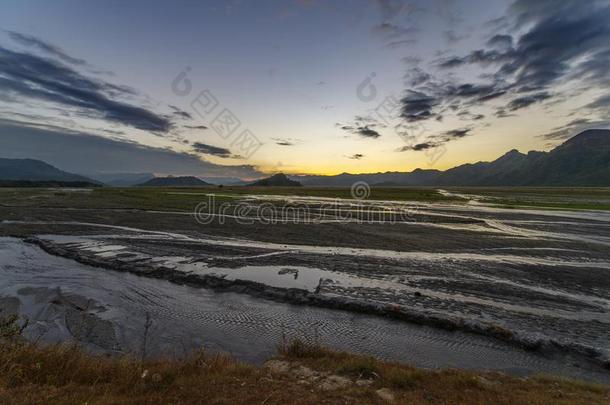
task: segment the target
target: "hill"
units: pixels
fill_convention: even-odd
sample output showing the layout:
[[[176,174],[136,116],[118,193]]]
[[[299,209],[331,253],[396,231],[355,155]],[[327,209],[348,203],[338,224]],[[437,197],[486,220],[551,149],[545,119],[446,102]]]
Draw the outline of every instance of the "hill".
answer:
[[[196,177],[192,176],[169,176],[167,177],[156,177],[145,182],[137,185],[141,187],[191,187],[210,186],[211,184],[204,181]]]
[[[429,186],[610,186],[610,130],[587,130],[573,137],[549,152],[531,151],[525,154],[513,149],[492,162],[481,162],[461,165],[445,171],[416,169],[412,172],[395,172],[360,174],[351,174],[345,173],[334,176],[293,176],[305,185],[328,186],[349,186],[357,181],[364,181],[372,185]]]
[[[97,173],[87,174],[86,172],[87,177],[111,186],[121,187],[125,187],[134,186],[145,182],[155,177],[153,173]]]
[[[268,187],[266,186],[279,187],[297,187],[301,186],[301,183],[297,181],[289,179],[284,173],[279,173],[270,177],[263,179],[257,181],[249,184],[246,186],[263,186]]]
[[[95,181],[83,176],[63,171],[42,161],[33,159],[12,159],[0,158],[0,180],[6,184],[22,182],[33,184],[37,182],[46,182],[69,183],[75,182],[79,183],[96,184]]]

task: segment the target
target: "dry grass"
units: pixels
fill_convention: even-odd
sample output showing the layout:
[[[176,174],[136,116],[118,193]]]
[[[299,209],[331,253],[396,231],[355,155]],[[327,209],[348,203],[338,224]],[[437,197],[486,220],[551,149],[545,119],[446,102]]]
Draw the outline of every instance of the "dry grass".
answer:
[[[425,371],[398,364],[383,362],[373,358],[334,352],[316,345],[308,345],[298,341],[281,345],[279,353],[281,359],[306,366],[312,369],[346,376],[352,379],[372,379],[372,385],[364,387],[354,384],[334,391],[322,391],[314,384],[303,384],[297,375],[276,373],[236,361],[227,356],[199,353],[184,361],[167,360],[141,361],[134,358],[113,358],[90,356],[75,347],[58,346],[42,347],[27,343],[5,340],[0,346],[0,404],[156,404],[265,404],[384,403],[374,391],[383,387],[390,388],[396,396],[396,403],[497,404],[601,404],[610,401],[610,387],[541,377],[524,380],[497,374],[481,374],[459,371]]]

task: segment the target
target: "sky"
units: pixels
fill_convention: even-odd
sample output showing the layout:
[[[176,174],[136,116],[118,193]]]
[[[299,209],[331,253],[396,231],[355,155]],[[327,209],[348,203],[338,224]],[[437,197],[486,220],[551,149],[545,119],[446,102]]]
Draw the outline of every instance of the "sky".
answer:
[[[549,150],[584,129],[610,127],[610,0],[403,0],[152,1],[4,0],[0,17],[0,157],[39,159],[76,173],[146,172],[207,177],[251,179],[278,172],[290,174],[326,174],[445,169],[461,164],[495,159],[510,150]]]

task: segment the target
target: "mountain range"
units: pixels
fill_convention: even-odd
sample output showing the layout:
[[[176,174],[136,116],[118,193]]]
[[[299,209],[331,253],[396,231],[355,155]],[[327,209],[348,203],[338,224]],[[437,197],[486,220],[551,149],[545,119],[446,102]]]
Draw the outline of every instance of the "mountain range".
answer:
[[[525,154],[513,149],[494,161],[465,164],[444,171],[417,169],[411,172],[396,172],[353,174],[345,173],[333,176],[318,176],[304,175],[288,177],[281,173],[247,184],[253,186],[350,186],[360,180],[376,186],[606,186],[610,186],[610,130],[587,130],[571,138],[549,152],[531,151]],[[0,186],[35,186],[39,185],[82,186],[94,186],[102,183],[115,186],[141,185],[146,186],[207,186],[211,184],[197,177],[190,176],[162,177],[158,178],[149,173],[110,173],[91,175],[94,179],[77,174],[69,173],[41,161],[32,159],[8,159],[0,158]]]
[[[610,130],[587,130],[573,137],[549,152],[531,151],[525,154],[513,149],[493,162],[482,162],[461,165],[445,171],[417,169],[411,172],[394,172],[359,174],[345,173],[333,176],[290,176],[304,185],[329,186],[349,186],[357,181],[364,181],[372,185],[385,186],[610,186]]]

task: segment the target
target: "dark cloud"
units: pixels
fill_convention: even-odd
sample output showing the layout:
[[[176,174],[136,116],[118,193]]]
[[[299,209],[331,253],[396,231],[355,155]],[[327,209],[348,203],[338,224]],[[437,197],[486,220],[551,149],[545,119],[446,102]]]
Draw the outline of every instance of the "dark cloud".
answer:
[[[415,151],[422,151],[426,150],[440,147],[451,141],[465,137],[471,134],[473,128],[461,128],[443,132],[438,134],[434,134],[427,137],[424,142],[420,142],[412,145],[407,145],[402,147],[397,150],[398,152]]]
[[[418,91],[408,90],[406,95],[401,100],[401,117],[405,119],[408,122],[415,122],[429,119],[435,115],[432,110],[439,102],[439,100],[433,96]]]
[[[37,127],[37,123],[28,124],[22,123],[18,124],[0,120],[0,149],[4,158],[30,158],[39,159],[71,172],[80,173],[107,172],[151,172],[163,175],[227,176],[251,179],[261,177],[262,173],[249,165],[230,166],[211,163],[194,154],[147,146],[132,142],[107,138],[79,132],[66,133],[66,131]]]
[[[516,98],[510,101],[507,106],[508,110],[514,111],[525,108],[531,105],[551,98],[551,94],[544,92],[542,93],[534,94],[526,96]]]
[[[173,110],[172,113],[173,115],[181,118],[190,120],[193,119],[192,115],[189,113],[173,105],[169,105],[169,107]]]
[[[468,64],[475,64],[483,67],[496,66],[493,85],[500,95],[515,95],[506,107],[506,111],[514,111],[557,96],[549,94],[549,89],[568,80],[579,80],[584,88],[603,87],[610,85],[610,4],[606,1],[595,1],[565,0],[560,2],[552,0],[542,0],[534,2],[527,0],[516,0],[512,4],[502,26],[512,32],[496,34],[487,41],[487,49],[476,50],[463,57],[455,56],[442,59],[436,63],[440,69],[452,69]],[[595,109],[599,105],[592,103],[585,108]],[[484,102],[491,99],[484,97],[478,100]],[[517,31],[520,35],[514,36]]]
[[[405,74],[403,78],[406,84],[410,87],[416,87],[424,84],[429,81],[433,77],[428,73],[423,70],[423,69],[415,67],[416,68],[409,69]]]
[[[356,153],[358,154],[355,154],[348,156],[348,159],[356,160],[360,160],[360,159],[364,158],[364,154]]]
[[[42,51],[60,59],[65,62],[77,65],[85,66],[88,63],[82,59],[75,58],[69,55],[62,49],[36,37],[11,31],[7,31],[7,33],[12,40],[23,45],[36,48]]]
[[[368,127],[369,126],[365,126],[363,127],[359,127],[355,128],[354,132],[359,135],[366,138],[378,138],[381,136],[380,133],[375,130]]]
[[[605,115],[610,115],[610,94],[606,95],[605,95],[598,98],[594,101],[586,105],[585,108],[587,108],[601,113]]]
[[[218,157],[224,158],[228,158],[233,157],[231,151],[227,149],[206,144],[200,142],[196,142],[192,144],[194,151],[198,153],[212,155]]]
[[[497,34],[492,37],[487,41],[487,45],[491,48],[497,48],[504,51],[512,48],[513,44],[513,38],[511,35],[503,34]]]
[[[471,131],[471,129],[470,128],[467,128],[463,129],[456,129],[448,131],[443,134],[445,140],[449,140],[457,138],[461,138],[468,135]]]
[[[304,142],[300,139],[292,138],[270,138],[279,146],[293,146],[299,143]]]
[[[122,101],[115,100],[115,98],[134,95],[130,88],[92,79],[59,62],[32,54],[19,52],[0,47],[0,91],[13,97],[15,102],[19,102],[23,99],[53,103],[65,108],[74,108],[79,115],[102,119],[132,127],[157,133],[164,133],[169,131],[172,126],[171,122],[168,118],[141,107],[134,106]]]
[[[603,129],[610,128],[610,121],[595,121],[585,118],[580,118],[571,121],[559,127],[554,128],[551,132],[541,135],[541,138],[551,141],[564,141],[579,133],[589,129]]]
[[[339,124],[339,127],[343,130],[350,133],[358,135],[364,138],[369,138],[373,139],[380,138],[381,134],[367,125],[363,126],[343,125]]]
[[[208,127],[204,125],[184,125],[183,128],[189,129],[206,130],[208,129]]]

